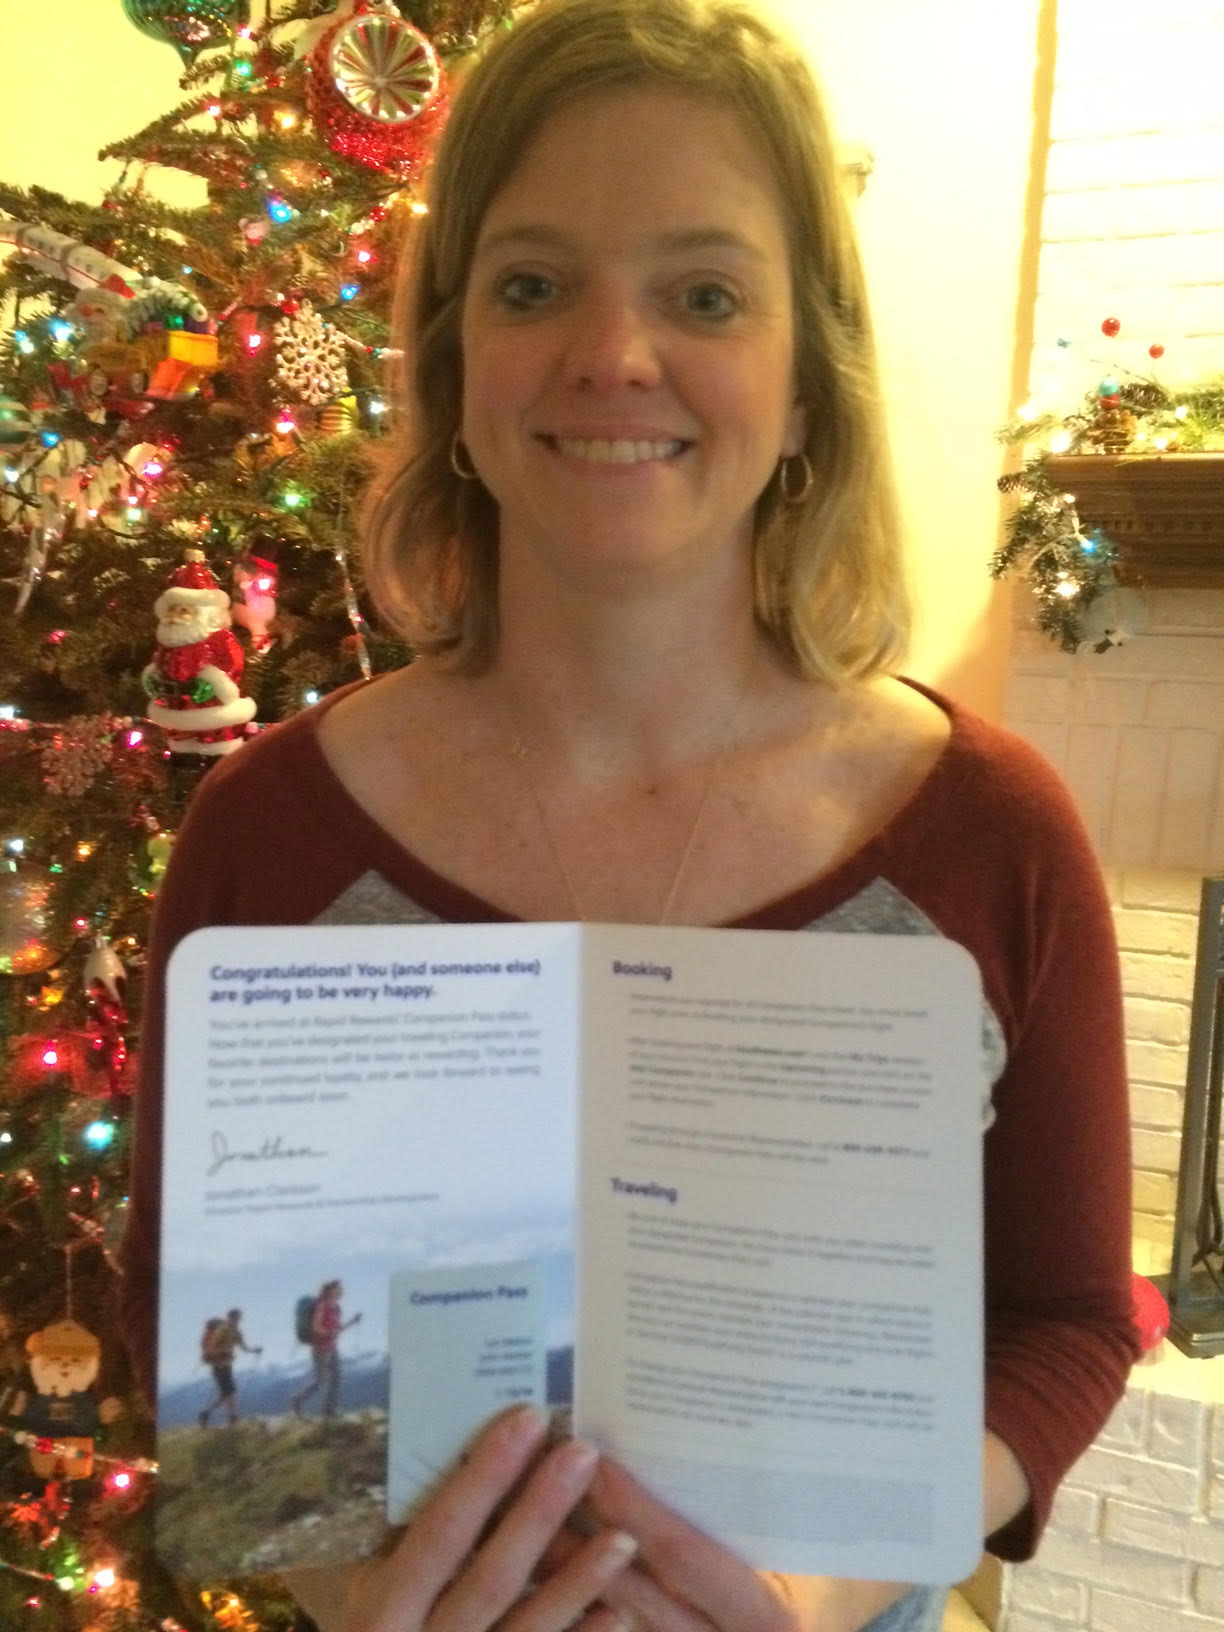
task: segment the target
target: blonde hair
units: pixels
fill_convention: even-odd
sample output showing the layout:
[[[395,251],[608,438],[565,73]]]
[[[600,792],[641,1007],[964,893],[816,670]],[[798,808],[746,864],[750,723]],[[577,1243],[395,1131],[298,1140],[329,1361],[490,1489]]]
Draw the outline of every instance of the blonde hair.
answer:
[[[459,479],[450,460],[462,413],[461,306],[482,220],[537,130],[559,107],[577,97],[644,86],[668,88],[734,109],[766,157],[781,198],[790,256],[795,315],[797,395],[807,414],[805,446],[815,477],[801,503],[787,503],[776,476],[758,500],[754,538],[754,608],[759,623],[796,672],[834,684],[882,672],[900,659],[909,629],[909,600],[863,280],[829,129],[810,74],[798,52],[740,0],[546,0],[489,49],[462,84],[432,169],[429,212],[417,225],[397,298],[397,326],[404,348],[405,427],[390,447],[366,509],[366,580],[382,617],[417,648],[472,674],[488,666],[497,643],[498,506],[479,481]]]

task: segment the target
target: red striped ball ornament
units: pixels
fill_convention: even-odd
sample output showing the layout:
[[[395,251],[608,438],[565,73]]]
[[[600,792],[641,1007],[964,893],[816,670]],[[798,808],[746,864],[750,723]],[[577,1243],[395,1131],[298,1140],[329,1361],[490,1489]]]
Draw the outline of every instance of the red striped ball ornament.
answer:
[[[333,150],[352,162],[408,180],[424,161],[445,117],[447,102],[444,79],[436,52],[426,36],[400,16],[386,0],[361,6],[322,36],[308,60],[307,101],[313,121]]]

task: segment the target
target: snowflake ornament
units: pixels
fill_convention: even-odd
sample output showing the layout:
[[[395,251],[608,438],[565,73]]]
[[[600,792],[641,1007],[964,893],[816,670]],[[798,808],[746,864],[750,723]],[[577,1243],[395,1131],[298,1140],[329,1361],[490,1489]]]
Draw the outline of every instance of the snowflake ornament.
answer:
[[[278,320],[273,327],[273,336],[277,346],[276,376],[279,383],[298,401],[317,407],[344,395],[349,390],[343,334],[316,312],[310,299],[302,299],[296,311]]]

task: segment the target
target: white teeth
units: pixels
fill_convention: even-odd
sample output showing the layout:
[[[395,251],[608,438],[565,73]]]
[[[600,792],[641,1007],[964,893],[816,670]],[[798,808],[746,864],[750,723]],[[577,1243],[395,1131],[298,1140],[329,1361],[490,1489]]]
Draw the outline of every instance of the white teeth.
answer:
[[[621,439],[592,439],[586,440],[558,438],[555,444],[559,452],[594,463],[627,464],[669,458],[680,452],[685,444],[678,440],[656,441]]]

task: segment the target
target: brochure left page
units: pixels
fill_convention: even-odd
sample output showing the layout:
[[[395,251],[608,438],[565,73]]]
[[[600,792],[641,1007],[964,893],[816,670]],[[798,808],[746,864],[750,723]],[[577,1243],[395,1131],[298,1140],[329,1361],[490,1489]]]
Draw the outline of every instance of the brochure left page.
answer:
[[[156,1545],[166,1564],[185,1575],[243,1573],[350,1560],[369,1552],[440,1472],[442,1456],[508,1403],[530,1397],[566,1413],[572,1390],[578,931],[576,925],[510,925],[202,929],[179,945],[169,963],[158,1414],[161,1471]],[[414,1369],[442,1355],[454,1388],[415,1411]],[[389,1439],[388,1402],[395,1396],[395,1428]]]

